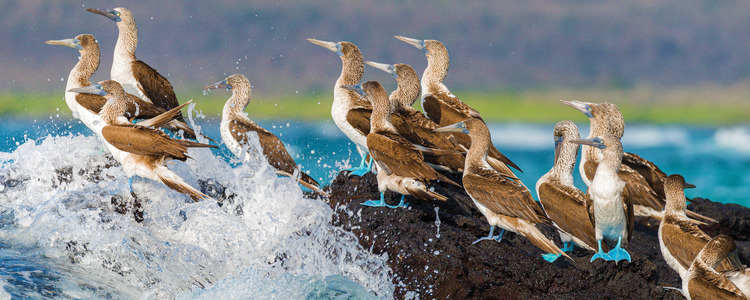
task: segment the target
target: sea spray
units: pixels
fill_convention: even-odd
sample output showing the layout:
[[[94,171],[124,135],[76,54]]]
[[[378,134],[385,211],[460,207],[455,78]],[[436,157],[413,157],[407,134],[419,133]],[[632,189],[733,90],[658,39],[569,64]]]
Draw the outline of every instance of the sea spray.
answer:
[[[57,295],[71,298],[132,297],[161,298],[200,297],[205,288],[220,299],[241,292],[233,283],[241,282],[245,288],[256,286],[259,298],[287,298],[309,290],[305,296],[326,295],[325,287],[340,288],[340,293],[355,296],[364,292],[390,299],[394,289],[385,256],[376,256],[362,248],[354,235],[330,224],[332,210],[319,199],[305,198],[297,183],[288,178],[277,178],[271,167],[241,164],[234,167],[207,149],[190,149],[191,160],[170,164],[170,168],[196,187],[202,182],[212,181],[224,187],[224,193],[212,199],[194,203],[186,196],[171,190],[160,183],[144,179],[139,180],[134,189],[143,206],[145,221],[136,223],[130,214],[118,214],[111,203],[114,195],[132,201],[126,177],[118,163],[102,151],[102,145],[95,137],[78,135],[27,140],[14,151],[0,156],[0,176],[7,184],[0,196],[0,214],[10,219],[0,230],[0,238],[10,250],[26,253],[22,259],[35,263],[44,262],[40,269],[54,275],[51,282],[34,283],[28,291],[39,290],[38,286],[55,285]],[[228,284],[220,288],[211,288],[218,283]],[[41,295],[22,294],[33,298]]]

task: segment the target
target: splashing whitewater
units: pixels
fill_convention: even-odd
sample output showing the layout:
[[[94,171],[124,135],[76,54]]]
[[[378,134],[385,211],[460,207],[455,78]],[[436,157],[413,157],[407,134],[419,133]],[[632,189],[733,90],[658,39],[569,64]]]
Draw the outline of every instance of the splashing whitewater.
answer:
[[[358,298],[391,298],[394,288],[385,255],[374,255],[362,248],[354,235],[330,224],[332,211],[322,200],[305,198],[297,183],[288,178],[278,178],[267,164],[239,165],[234,167],[207,149],[191,149],[189,155],[194,159],[169,165],[192,186],[212,186],[214,200],[192,203],[188,197],[168,189],[163,184],[144,179],[135,180],[133,189],[142,203],[145,220],[138,224],[130,214],[119,214],[112,204],[113,198],[132,201],[126,177],[119,164],[106,153],[97,137],[77,135],[73,136],[49,136],[40,140],[28,140],[11,152],[0,153],[0,260],[15,259],[25,264],[23,270],[12,269],[7,263],[0,264],[0,286],[13,295],[36,297],[43,295],[73,298],[230,298],[251,293],[256,298],[326,298],[333,295]]]

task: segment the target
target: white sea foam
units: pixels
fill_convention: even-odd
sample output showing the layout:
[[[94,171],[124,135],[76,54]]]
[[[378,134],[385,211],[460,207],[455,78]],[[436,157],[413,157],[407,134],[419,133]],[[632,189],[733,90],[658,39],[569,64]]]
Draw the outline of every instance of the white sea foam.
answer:
[[[690,137],[686,129],[675,126],[636,125],[626,127],[626,130],[622,140],[623,146],[627,149],[632,147],[637,148],[668,147],[683,147],[690,143]]]
[[[189,155],[195,159],[169,166],[192,185],[211,180],[226,188],[227,199],[219,206],[216,201],[207,200],[196,203],[156,182],[138,178],[133,184],[135,192],[142,201],[145,219],[144,223],[136,223],[130,214],[123,215],[114,211],[113,196],[131,201],[127,180],[120,166],[103,153],[101,143],[93,136],[48,137],[38,141],[28,140],[11,153],[0,153],[0,217],[0,239],[15,249],[21,249],[31,257],[47,261],[54,273],[64,274],[72,284],[60,285],[62,296],[76,298],[98,298],[104,296],[118,298],[228,298],[246,296],[250,298],[299,298],[327,294],[327,288],[340,290],[339,295],[363,295],[367,293],[384,298],[392,297],[394,288],[385,255],[376,256],[362,248],[354,235],[331,225],[332,211],[322,200],[304,198],[298,184],[289,178],[278,178],[267,164],[231,166],[207,149],[191,149]]]
[[[553,125],[521,124],[511,123],[509,124],[489,124],[488,129],[490,130],[493,143],[501,149],[520,149],[539,150],[547,148],[553,148],[554,143],[552,135]]]

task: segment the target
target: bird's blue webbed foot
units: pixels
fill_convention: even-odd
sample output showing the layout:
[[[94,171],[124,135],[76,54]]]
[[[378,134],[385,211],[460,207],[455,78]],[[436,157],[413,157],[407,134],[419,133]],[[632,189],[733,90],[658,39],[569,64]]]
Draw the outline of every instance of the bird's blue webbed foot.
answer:
[[[402,207],[404,208],[408,207],[408,203],[404,202],[405,195],[402,195],[402,197],[398,205],[389,205],[385,202],[384,198],[384,194],[382,191],[380,194],[380,199],[378,200],[371,200],[365,201],[365,202],[361,204],[365,206],[376,207],[381,207],[398,208]]]
[[[558,254],[548,253],[542,255],[544,260],[545,260],[551,263],[555,261],[555,260],[561,256],[561,254]]]
[[[352,169],[348,169],[351,171],[350,175],[362,176],[370,172],[371,165],[372,161],[372,157],[370,157],[370,159],[369,163],[366,163],[367,159],[366,160],[366,156],[363,156],[360,165],[357,167]]]
[[[505,231],[504,229],[501,229],[501,231],[497,236],[493,236],[493,234],[495,226],[491,226],[488,236],[478,239],[471,244],[475,244],[483,240],[492,240],[490,239],[500,242],[502,239],[503,235]]]
[[[611,258],[613,260],[617,262],[621,261],[622,260],[626,260],[629,262],[631,261],[631,257],[630,255],[625,249],[621,248],[621,243],[622,237],[618,237],[618,242],[615,248],[611,250],[608,254]]]
[[[574,249],[574,244],[571,242],[564,242],[564,246],[561,250],[564,252],[572,252]]]
[[[606,261],[609,261],[613,259],[608,254],[603,252],[601,244],[602,242],[602,240],[598,240],[598,252],[592,256],[590,262],[592,262],[598,258],[600,258]]]

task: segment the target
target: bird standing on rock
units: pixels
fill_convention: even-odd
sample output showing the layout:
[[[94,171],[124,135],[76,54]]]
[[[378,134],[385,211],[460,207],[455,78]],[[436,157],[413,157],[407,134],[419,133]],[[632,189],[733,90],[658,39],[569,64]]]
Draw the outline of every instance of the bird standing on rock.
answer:
[[[551,170],[540,178],[536,184],[536,189],[539,200],[546,214],[561,230],[559,234],[564,244],[563,251],[573,251],[573,244],[592,251],[596,251],[597,243],[591,212],[593,205],[590,198],[575,186],[573,176],[579,145],[571,142],[580,138],[576,125],[572,122],[565,120],[557,123],[554,129],[554,164]]]
[[[572,142],[591,146],[598,149],[601,157],[594,177],[590,184],[587,193],[593,203],[593,220],[598,248],[598,252],[592,256],[591,261],[600,258],[609,261],[631,260],[630,254],[625,249],[632,234],[634,223],[633,205],[630,199],[623,199],[622,195],[625,184],[617,174],[621,164],[623,152],[619,137],[612,135],[575,140]],[[603,253],[602,240],[609,243],[616,243],[615,247],[607,253]]]
[[[664,216],[665,199],[663,183],[667,176],[657,167],[652,163],[632,153],[624,152],[621,166],[617,174],[626,183],[623,193],[623,197],[632,201],[634,205],[635,215],[661,220]],[[560,100],[565,104],[578,110],[585,114],[590,120],[590,132],[588,138],[610,134],[620,138],[624,135],[625,123],[622,114],[617,106],[609,102],[594,103],[571,100]],[[595,175],[599,159],[597,150],[585,144],[582,148],[581,162],[579,168],[582,180],[588,185]],[[687,210],[687,215],[692,219],[716,223],[715,220]]]
[[[487,153],[491,142],[490,133],[485,123],[481,119],[472,118],[465,121],[436,129],[437,132],[460,132],[470,134],[472,145],[467,154],[463,179],[464,188],[478,209],[486,218],[491,227],[489,235],[474,242],[492,239],[501,241],[504,231],[509,230],[524,236],[539,248],[552,255],[545,255],[544,259],[552,262],[560,256],[571,258],[560,249],[534,225],[542,223],[552,223],[532,197],[528,188],[492,168],[487,161]],[[502,231],[498,236],[492,236],[495,226],[501,227]]]
[[[367,162],[367,136],[370,131],[370,116],[372,112],[372,105],[361,97],[355,92],[346,89],[341,86],[358,84],[364,73],[364,62],[363,57],[358,47],[352,43],[344,41],[338,42],[330,42],[313,39],[307,39],[312,43],[323,47],[339,55],[342,61],[342,68],[341,73],[334,86],[334,97],[331,109],[332,119],[337,126],[355,145],[361,157],[361,161],[359,166],[350,170],[352,175],[362,176],[370,171],[372,162],[372,156]]]
[[[232,91],[232,95],[227,101],[223,108],[221,126],[221,135],[224,142],[236,156],[247,161],[252,158],[245,152],[251,147],[249,134],[253,132],[257,134],[263,153],[270,165],[274,167],[279,175],[293,177],[298,174],[297,182],[323,196],[328,194],[321,190],[318,183],[306,173],[302,172],[283,144],[276,135],[258,125],[247,117],[244,112],[251,98],[251,85],[245,76],[241,74],[234,74],[219,82],[205,87],[204,90],[223,88]]]
[[[435,192],[427,187],[426,183],[433,181],[440,181],[459,186],[459,185],[424,163],[423,153],[399,134],[391,122],[391,109],[387,94],[383,87],[376,81],[367,81],[360,85],[345,85],[341,87],[353,91],[367,98],[373,104],[373,111],[371,119],[371,131],[367,136],[367,144],[369,152],[375,161],[380,197],[379,201],[370,200],[362,204],[376,207],[387,206],[392,208],[399,207],[405,207],[409,204],[404,202],[405,195],[410,195],[425,200],[433,200],[447,201],[446,197]],[[388,189],[402,194],[399,204],[395,206],[387,205],[384,200],[384,193]]]

